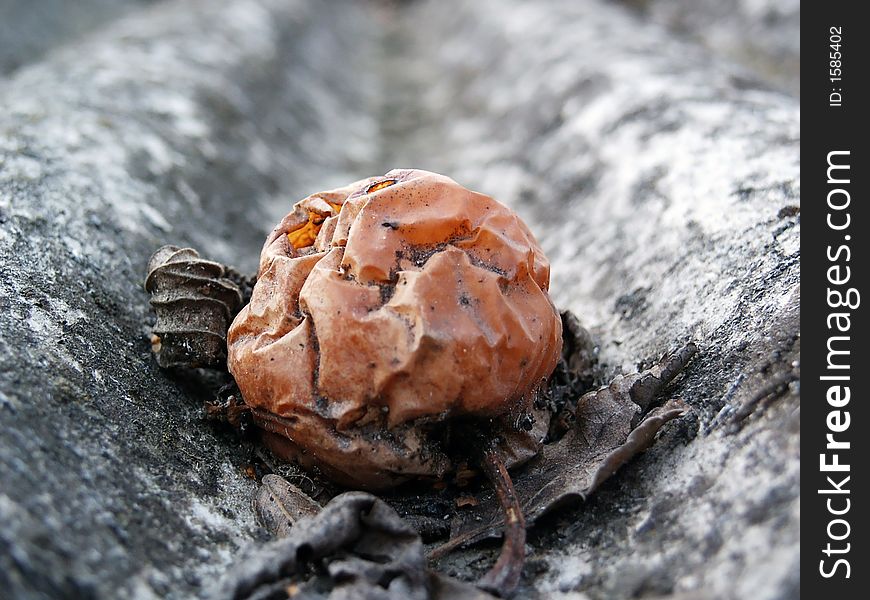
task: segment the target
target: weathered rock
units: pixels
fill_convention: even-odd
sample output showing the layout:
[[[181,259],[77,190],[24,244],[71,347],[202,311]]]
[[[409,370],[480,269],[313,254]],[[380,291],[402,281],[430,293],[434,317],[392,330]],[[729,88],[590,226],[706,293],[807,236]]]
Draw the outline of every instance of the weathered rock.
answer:
[[[625,4],[634,8],[646,19],[663,24],[677,35],[685,37],[717,53],[746,67],[772,86],[796,95],[800,93],[800,0],[623,0]]]
[[[416,7],[407,23],[428,23],[412,39],[434,61],[410,63],[398,58],[391,71],[416,70],[423,126],[414,132],[416,154],[402,146],[403,159],[451,174],[460,182],[511,202],[531,226],[552,261],[554,301],[578,314],[600,336],[600,359],[614,370],[628,371],[686,337],[698,340],[702,354],[678,393],[695,407],[698,423],[676,428],[587,505],[575,509],[533,543],[550,573],[530,580],[520,595],[547,594],[558,588],[583,590],[592,597],[618,598],[702,589],[711,596],[793,597],[799,581],[799,404],[796,384],[799,355],[799,115],[797,102],[780,94],[752,88],[739,71],[603,3],[537,3],[504,9],[506,3],[492,0],[449,10],[434,2]],[[770,381],[786,382],[784,398],[748,418],[739,432],[729,413],[761,395],[757,408],[771,404]],[[436,141],[451,150],[437,156],[427,151]],[[443,566],[459,569],[462,556]],[[581,562],[585,577],[573,577]]]
[[[14,597],[132,596],[189,597],[230,562],[237,549],[257,537],[250,499],[256,484],[241,474],[250,452],[236,437],[205,423],[197,390],[185,389],[157,367],[147,339],[152,318],[142,284],[149,255],[165,242],[197,247],[209,257],[252,271],[267,230],[305,189],[353,178],[343,169],[365,155],[371,122],[352,83],[354,40],[344,34],[360,21],[356,7],[282,1],[208,1],[167,3],[133,15],[15,74],[0,92],[0,356],[0,589]]]
[[[190,597],[226,568],[241,547],[261,538],[249,503],[255,485],[241,474],[251,448],[201,418],[199,393],[158,370],[148,347],[148,302],[141,285],[148,256],[164,243],[195,247],[210,258],[252,271],[266,232],[295,201],[316,190],[405,165],[436,170],[513,206],[530,225],[552,262],[552,293],[558,306],[575,311],[598,338],[605,375],[634,369],[691,337],[702,352],[676,391],[697,417],[666,428],[660,441],[611,480],[587,503],[544,520],[534,534],[521,597],[551,597],[575,589],[593,599],[703,592],[711,597],[792,598],[798,585],[799,114],[796,100],[751,85],[745,71],[618,6],[595,2],[420,2],[401,5],[262,0],[165,2],[131,15],[15,73],[0,89],[0,467],[0,587],[12,597]],[[440,567],[467,580],[479,575],[492,548],[472,548],[441,560]]]
[[[140,6],[153,0],[78,0],[74,3],[63,0],[5,0],[0,6],[0,77],[26,65],[35,62],[52,49],[79,36],[85,35],[92,30],[108,23],[136,6]]]

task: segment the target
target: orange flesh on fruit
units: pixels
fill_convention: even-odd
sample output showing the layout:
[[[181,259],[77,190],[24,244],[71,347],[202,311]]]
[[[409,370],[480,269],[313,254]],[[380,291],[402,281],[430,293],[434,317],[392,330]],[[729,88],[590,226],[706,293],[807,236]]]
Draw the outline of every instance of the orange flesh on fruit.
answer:
[[[294,249],[299,249],[308,247],[313,245],[327,216],[309,210],[308,217],[308,221],[300,227],[288,233],[287,236],[289,242]],[[341,210],[343,204],[328,203],[337,215]]]
[[[373,193],[390,186],[394,185],[397,181],[393,179],[389,179],[383,181],[372,184],[371,186],[367,188],[366,193]]]

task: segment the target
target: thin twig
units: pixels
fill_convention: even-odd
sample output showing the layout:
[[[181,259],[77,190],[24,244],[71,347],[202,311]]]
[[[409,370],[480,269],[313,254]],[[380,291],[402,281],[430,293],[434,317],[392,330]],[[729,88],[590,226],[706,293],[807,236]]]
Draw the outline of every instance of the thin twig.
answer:
[[[479,587],[503,597],[508,597],[516,587],[521,575],[525,559],[526,528],[523,513],[510,476],[505,465],[493,442],[486,446],[482,456],[481,465],[485,474],[494,487],[504,514],[505,528],[501,552],[494,566],[478,582]]]

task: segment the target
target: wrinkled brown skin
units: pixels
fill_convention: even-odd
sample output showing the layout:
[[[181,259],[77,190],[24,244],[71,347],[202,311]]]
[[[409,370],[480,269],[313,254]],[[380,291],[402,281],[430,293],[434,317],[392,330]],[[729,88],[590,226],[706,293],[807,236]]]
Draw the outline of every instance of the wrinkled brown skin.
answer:
[[[237,315],[228,333],[228,365],[269,446],[282,457],[318,467],[339,483],[367,489],[381,489],[418,477],[442,478],[452,467],[449,457],[426,434],[436,424],[455,417],[496,418],[508,425],[532,409],[533,396],[556,366],[562,343],[561,320],[548,295],[549,265],[534,237],[514,212],[487,196],[466,189],[447,177],[419,170],[395,170],[382,177],[367,179],[301,200],[268,237],[261,254],[258,279],[250,303]],[[535,447],[508,459],[509,464],[532,457]]]

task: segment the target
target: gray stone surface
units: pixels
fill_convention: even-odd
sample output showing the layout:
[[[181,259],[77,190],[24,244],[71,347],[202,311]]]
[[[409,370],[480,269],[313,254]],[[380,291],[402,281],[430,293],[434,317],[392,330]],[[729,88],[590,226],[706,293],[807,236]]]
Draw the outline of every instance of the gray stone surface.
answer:
[[[134,15],[86,39],[55,52],[50,60],[19,70],[0,95],[0,329],[0,587],[15,597],[118,597],[118,589],[137,597],[190,597],[202,582],[222,572],[238,548],[256,537],[250,497],[255,485],[240,472],[249,450],[201,419],[201,399],[158,370],[150,353],[146,327],[152,320],[142,285],[148,255],[165,242],[193,245],[213,258],[253,269],[263,238],[281,212],[312,187],[346,181],[360,169],[348,171],[366,147],[358,141],[370,126],[352,86],[354,40],[342,34],[360,22],[355,8],[277,1],[217,2],[173,2]]]
[[[0,78],[23,66],[37,61],[53,48],[88,33],[92,30],[110,23],[115,18],[134,8],[153,0],[77,0],[73,2],[66,0],[3,0],[0,4]]]
[[[439,171],[516,207],[552,258],[554,301],[578,314],[599,340],[603,375],[633,369],[691,337],[703,352],[674,392],[696,409],[585,504],[553,515],[533,533],[520,597],[573,598],[793,598],[799,582],[799,112],[797,100],[755,84],[714,45],[694,44],[618,5],[590,1],[353,3],[264,0],[169,2],[143,8],[16,71],[0,88],[0,460],[0,587],[12,597],[189,597],[226,569],[240,548],[262,539],[249,504],[254,483],[241,473],[252,448],[201,417],[201,394],[158,370],[148,349],[149,310],[141,284],[148,255],[163,243],[194,246],[210,258],[252,269],[264,234],[295,200],[312,191],[406,165]],[[483,572],[496,551],[484,545],[448,557],[438,566],[465,579]]]
[[[767,412],[761,411],[738,433],[727,414],[755,397],[770,380],[788,381],[799,357],[799,119],[797,102],[778,93],[749,88],[734,68],[614,8],[594,3],[538,3],[499,10],[507,2],[476,2],[473,9],[444,11],[435,2],[411,17],[428,27],[414,33],[414,43],[429,48],[438,72],[455,75],[436,79],[419,65],[421,106],[430,107],[430,125],[414,136],[420,143],[415,164],[449,173],[467,185],[512,201],[530,224],[553,262],[552,292],[558,305],[572,309],[600,337],[602,361],[615,370],[629,370],[689,337],[699,341],[703,354],[678,392],[695,407],[697,420],[668,435],[591,503],[563,516],[534,545],[548,571],[532,580],[524,593],[557,598],[559,589],[579,589],[593,598],[699,592],[711,597],[794,598],[798,579],[799,525],[798,398],[794,386]],[[436,139],[451,150],[437,156],[426,151]],[[447,114],[435,112],[449,99]],[[484,19],[497,11],[503,19]],[[553,560],[554,546],[563,558]]]
[[[622,0],[626,5],[635,9],[644,18],[663,25],[679,36],[692,40],[718,54],[744,66],[771,86],[792,94],[800,95],[800,0]]]

